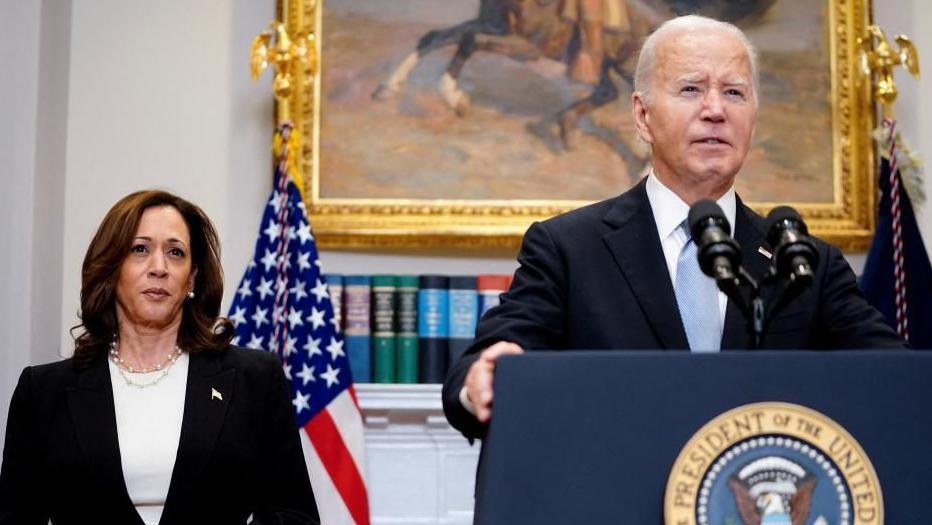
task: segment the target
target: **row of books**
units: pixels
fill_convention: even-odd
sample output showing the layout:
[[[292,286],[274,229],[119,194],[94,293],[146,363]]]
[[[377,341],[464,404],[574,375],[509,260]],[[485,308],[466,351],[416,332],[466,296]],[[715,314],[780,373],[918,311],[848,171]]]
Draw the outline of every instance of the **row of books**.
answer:
[[[471,344],[478,320],[486,311],[499,303],[499,295],[510,287],[511,275],[448,276],[442,275],[359,275],[325,274],[336,319],[345,337],[345,347],[355,383],[441,383],[448,368]]]

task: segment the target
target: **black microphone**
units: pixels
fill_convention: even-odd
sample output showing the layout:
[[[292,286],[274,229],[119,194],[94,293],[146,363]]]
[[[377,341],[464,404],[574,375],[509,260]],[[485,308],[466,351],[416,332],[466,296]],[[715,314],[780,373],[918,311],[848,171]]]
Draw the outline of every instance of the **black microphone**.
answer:
[[[699,266],[705,274],[716,279],[721,289],[725,292],[725,287],[736,289],[738,280],[736,276],[740,268],[741,254],[738,244],[731,236],[731,228],[721,208],[714,202],[710,200],[700,200],[691,207],[688,216],[688,222],[692,238],[697,244]]]
[[[803,287],[810,286],[814,278],[814,274],[819,262],[819,256],[815,245],[809,236],[807,226],[797,211],[791,207],[781,206],[772,210],[767,216],[767,239],[774,250],[773,263],[777,276],[790,279],[791,283]]]

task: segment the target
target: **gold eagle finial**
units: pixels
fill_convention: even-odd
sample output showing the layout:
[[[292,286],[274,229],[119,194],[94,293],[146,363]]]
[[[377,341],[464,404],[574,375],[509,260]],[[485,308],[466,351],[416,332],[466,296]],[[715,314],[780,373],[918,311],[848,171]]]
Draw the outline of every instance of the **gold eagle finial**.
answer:
[[[274,95],[281,101],[288,99],[292,93],[293,81],[292,73],[296,67],[304,67],[309,79],[313,79],[317,66],[317,53],[315,35],[311,33],[297,35],[293,38],[289,35],[284,24],[273,20],[269,25],[269,30],[262,32],[254,39],[251,50],[250,63],[250,69],[253,80],[257,80],[265,69],[271,66],[275,67],[275,76],[273,82]]]
[[[862,72],[870,78],[873,73],[875,79],[873,94],[874,98],[884,106],[884,111],[887,116],[892,116],[893,106],[898,94],[893,74],[895,68],[900,65],[904,66],[908,72],[918,79],[920,75],[919,59],[917,49],[910,39],[903,35],[895,35],[894,40],[898,49],[895,49],[879,26],[872,25],[867,27],[867,33],[857,40],[861,48],[860,61]]]

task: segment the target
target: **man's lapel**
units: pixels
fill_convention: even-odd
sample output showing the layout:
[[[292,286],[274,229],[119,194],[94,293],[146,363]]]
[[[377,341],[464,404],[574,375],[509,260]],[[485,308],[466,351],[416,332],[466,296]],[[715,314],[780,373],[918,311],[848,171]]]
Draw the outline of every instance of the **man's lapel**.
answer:
[[[77,372],[77,380],[74,386],[66,387],[66,396],[79,443],[86,457],[89,467],[99,480],[102,492],[115,495],[113,503],[127,520],[134,519],[136,523],[142,523],[132,504],[128,494],[123,476],[112,386],[110,380],[107,358],[105,354],[95,358],[88,367]]]
[[[753,278],[759,280],[769,268],[770,258],[765,254],[772,254],[772,249],[766,241],[766,236],[760,218],[751,210],[738,198],[734,231],[734,237],[741,248],[742,260],[742,265]],[[736,349],[748,349],[751,345],[750,324],[747,317],[733,300],[729,299],[725,319],[721,348],[725,350]]]
[[[179,445],[162,520],[163,524],[177,522],[179,513],[185,509],[202,472],[210,460],[226,415],[228,407],[234,395],[233,388],[236,370],[222,367],[222,356],[201,352],[190,355],[183,419]]]
[[[610,232],[604,235],[603,239],[632,290],[656,338],[664,349],[687,349],[688,345],[683,324],[680,317],[671,280],[664,257],[652,211],[647,197],[645,179],[636,186],[617,198],[615,204],[602,220],[615,228]]]

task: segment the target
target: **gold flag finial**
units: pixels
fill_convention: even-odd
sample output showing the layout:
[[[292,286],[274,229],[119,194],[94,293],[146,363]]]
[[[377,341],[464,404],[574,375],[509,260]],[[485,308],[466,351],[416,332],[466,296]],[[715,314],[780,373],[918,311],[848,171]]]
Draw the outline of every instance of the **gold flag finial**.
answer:
[[[897,50],[893,47],[879,26],[871,25],[864,36],[857,40],[861,48],[860,61],[863,73],[870,78],[873,73],[874,84],[873,97],[882,104],[885,117],[892,118],[893,108],[898,92],[893,76],[893,72],[896,66],[902,65],[916,78],[920,78],[920,71],[918,53],[915,46],[909,38],[903,35],[897,35],[893,38],[897,45]]]
[[[256,80],[267,67],[275,67],[275,74],[273,82],[273,91],[280,108],[278,120],[283,121],[288,119],[287,103],[293,89],[295,68],[304,67],[305,73],[304,78],[313,81],[317,66],[316,36],[312,32],[290,36],[283,22],[273,21],[269,23],[269,30],[260,33],[253,41],[250,58],[250,70],[252,79]]]

